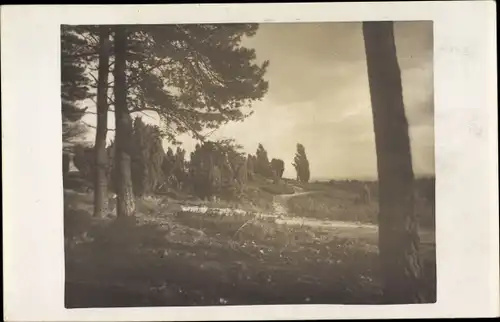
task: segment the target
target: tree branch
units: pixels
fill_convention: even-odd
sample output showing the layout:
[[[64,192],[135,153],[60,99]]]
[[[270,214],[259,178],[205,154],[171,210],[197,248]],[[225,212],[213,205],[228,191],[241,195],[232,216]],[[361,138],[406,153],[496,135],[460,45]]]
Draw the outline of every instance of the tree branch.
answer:
[[[91,128],[97,129],[96,128],[96,126],[91,125],[82,120],[81,122],[85,125]],[[111,129],[109,128],[106,130],[111,131],[115,131],[115,129]]]
[[[100,43],[99,42],[99,40],[90,32],[89,31],[88,36],[93,39],[96,44]]]
[[[97,46],[97,45],[99,42],[95,39],[89,31],[87,35],[83,34],[81,34],[82,37],[90,43],[91,43],[91,46]]]
[[[95,83],[96,84],[91,87],[97,88],[98,86],[98,79],[91,73],[89,73],[89,74],[95,82]]]
[[[107,86],[108,89],[114,85],[114,82],[112,81],[108,83]],[[94,85],[90,85],[90,87],[97,89],[98,87],[96,84]]]
[[[96,52],[90,52],[88,53],[84,53],[69,55],[70,58],[76,58],[87,57],[97,55],[99,54]]]
[[[206,138],[210,137],[212,134],[218,130],[218,128],[216,128],[214,129],[205,135]]]
[[[92,112],[88,111],[83,114],[87,114],[98,115],[98,113],[96,112]],[[108,112],[116,112],[112,109],[108,109]]]
[[[184,126],[199,140],[203,142],[206,140],[206,136],[205,136],[201,134],[195,129],[185,120],[184,120],[179,116],[173,115],[171,114],[167,116],[175,119],[178,124],[182,124]],[[160,118],[163,117],[161,116],[166,117],[166,115],[159,112],[157,109],[144,107],[137,107],[130,111],[130,113],[136,112],[147,111],[153,111],[159,114]]]
[[[107,96],[108,100],[108,104],[110,104],[114,105],[115,103],[113,99],[108,95]],[[90,73],[88,74],[93,78],[96,83],[97,84],[98,82],[97,78]],[[110,86],[110,84],[109,82],[106,90],[108,90]],[[96,88],[99,86],[97,85],[94,85],[91,87]],[[97,102],[93,99],[92,100],[97,106]],[[113,83],[112,81],[111,83]]]
[[[151,117],[153,116],[147,114],[143,111],[134,111],[140,113],[145,116],[150,117],[148,118],[154,119],[154,117]],[[156,110],[155,112],[157,112]]]
[[[143,74],[148,73],[152,71],[157,68],[167,63],[162,59],[159,59],[161,60],[149,68],[145,70],[142,68],[140,68],[142,73]],[[137,85],[138,82],[136,81],[140,79],[141,75],[136,76],[136,77],[129,79],[129,83],[127,87],[127,89],[135,85]]]

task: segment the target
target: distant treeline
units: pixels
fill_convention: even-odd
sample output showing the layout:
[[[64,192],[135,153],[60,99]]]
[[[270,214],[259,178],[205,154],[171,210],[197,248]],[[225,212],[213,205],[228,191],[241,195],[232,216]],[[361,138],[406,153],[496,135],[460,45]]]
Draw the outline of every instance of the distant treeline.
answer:
[[[262,144],[259,144],[256,153],[246,155],[242,151],[242,146],[238,144],[232,139],[213,141],[207,141],[197,144],[189,159],[186,159],[186,151],[179,146],[174,150],[169,146],[166,152],[163,147],[160,129],[156,126],[144,123],[140,117],[134,119],[131,143],[127,144],[130,150],[132,179],[134,194],[139,197],[147,195],[165,193],[172,189],[192,194],[201,198],[216,196],[227,198],[233,198],[238,196],[248,181],[252,181],[257,174],[276,183],[280,182],[285,169],[285,164],[283,160],[275,158],[269,160],[268,153]],[[95,175],[95,158],[94,147],[80,145],[75,148],[74,164],[82,175],[87,181],[92,182]],[[309,167],[304,147],[299,143],[294,165],[297,171],[298,180],[306,183],[309,178]],[[116,191],[116,175],[114,158],[115,152],[115,143],[113,142],[107,147],[108,161],[106,172],[111,191]],[[69,168],[65,165],[65,174]]]

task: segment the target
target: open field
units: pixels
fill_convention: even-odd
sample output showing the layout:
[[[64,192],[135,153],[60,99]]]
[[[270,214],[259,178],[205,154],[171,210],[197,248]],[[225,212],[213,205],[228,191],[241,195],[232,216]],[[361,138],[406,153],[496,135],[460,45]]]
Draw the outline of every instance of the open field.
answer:
[[[92,195],[71,190],[65,191],[66,279],[66,307],[205,305],[297,304],[364,304],[381,302],[381,287],[377,248],[377,227],[358,212],[376,213],[376,203],[369,205],[347,205],[354,196],[349,191],[300,189],[293,195],[271,194],[255,185],[247,189],[246,200],[239,202],[209,202],[190,200],[181,201],[166,197],[153,197],[138,201],[138,213],[135,222],[120,223],[110,219],[97,219],[90,216],[92,208]],[[421,230],[421,246],[424,263],[424,279],[422,284],[430,301],[435,301],[435,251],[433,230],[425,228]],[[304,205],[307,199],[322,205],[328,193],[337,195],[338,204],[347,204],[341,216],[332,208],[308,212]]]

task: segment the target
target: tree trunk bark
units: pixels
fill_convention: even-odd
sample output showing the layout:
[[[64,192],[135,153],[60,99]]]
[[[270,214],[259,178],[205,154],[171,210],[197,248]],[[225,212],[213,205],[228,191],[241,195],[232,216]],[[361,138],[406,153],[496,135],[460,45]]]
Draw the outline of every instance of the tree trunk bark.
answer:
[[[364,22],[363,29],[365,46],[375,134],[379,188],[379,249],[384,281],[384,293],[386,302],[390,304],[405,303],[418,303],[424,301],[421,292],[420,280],[421,270],[419,256],[419,244],[418,225],[414,207],[414,175],[413,171],[407,119],[405,115],[402,91],[401,73],[398,63],[392,22]]]
[[[127,105],[126,74],[125,75],[126,67],[127,37],[126,29],[120,25],[115,28],[115,52],[114,85],[116,137],[115,139],[116,147],[115,155],[117,174],[117,214],[118,218],[129,218],[135,215],[135,198],[133,193],[133,189],[131,171],[131,152],[130,143],[132,139],[132,122]]]
[[[63,152],[63,156],[62,154],[63,160],[63,180],[66,179],[67,176],[69,172],[70,163],[70,159],[68,154]]]
[[[101,26],[99,30],[99,58],[97,94],[97,124],[95,144],[95,161],[96,165],[94,191],[94,216],[98,217],[102,217],[108,213],[108,182],[107,174],[108,160],[107,156],[106,143],[108,120],[107,116],[108,112],[108,103],[107,99],[109,67],[109,28],[105,26]]]

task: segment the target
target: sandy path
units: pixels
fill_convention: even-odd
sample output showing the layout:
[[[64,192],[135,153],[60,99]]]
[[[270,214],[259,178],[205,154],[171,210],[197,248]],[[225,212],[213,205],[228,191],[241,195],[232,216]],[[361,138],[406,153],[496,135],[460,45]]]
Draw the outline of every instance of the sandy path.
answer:
[[[273,210],[270,212],[262,212],[254,213],[239,209],[229,208],[214,208],[194,206],[186,206],[178,205],[176,211],[184,211],[200,213],[214,213],[227,216],[251,214],[258,218],[270,220],[275,224],[280,225],[308,227],[318,229],[324,229],[330,231],[343,238],[361,238],[369,240],[376,243],[378,239],[378,226],[373,224],[347,221],[325,220],[306,217],[290,216],[288,206],[288,201],[292,198],[305,195],[320,193],[320,191],[305,191],[295,186],[297,193],[291,194],[275,195],[273,202]],[[422,243],[427,244],[433,244],[435,240],[435,232],[430,230],[420,229],[419,233]]]

